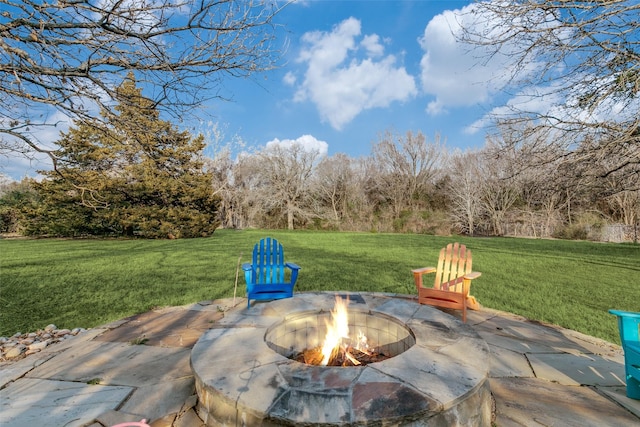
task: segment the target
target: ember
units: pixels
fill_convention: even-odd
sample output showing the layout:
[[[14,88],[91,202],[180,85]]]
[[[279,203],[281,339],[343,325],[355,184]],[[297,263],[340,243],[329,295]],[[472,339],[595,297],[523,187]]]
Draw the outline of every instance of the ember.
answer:
[[[305,349],[292,358],[297,361],[312,365],[333,366],[359,366],[384,360],[390,357],[381,352],[377,352],[369,346],[367,338],[362,331],[358,331],[357,339],[352,339],[349,335],[349,327],[347,307],[349,303],[349,298],[343,299],[336,295],[335,307],[331,312],[331,321],[325,320],[327,331],[324,342],[321,346]]]
[[[336,354],[331,357],[327,366],[365,366],[370,363],[380,362],[391,357],[391,356],[381,353],[373,352],[363,352],[348,346],[344,351],[337,351]],[[323,347],[319,346],[315,348],[304,350],[293,357],[292,359],[298,362],[305,363],[311,365],[320,365],[323,359],[322,348]]]

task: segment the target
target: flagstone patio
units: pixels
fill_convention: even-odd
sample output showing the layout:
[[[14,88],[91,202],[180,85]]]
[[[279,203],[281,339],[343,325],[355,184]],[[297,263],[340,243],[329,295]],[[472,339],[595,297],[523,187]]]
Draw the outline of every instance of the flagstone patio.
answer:
[[[0,363],[0,424],[15,427],[41,425],[43,419],[51,426],[101,427],[147,418],[153,426],[200,427],[204,425],[194,409],[197,404],[194,376],[189,363],[192,347],[200,336],[225,317],[246,309],[246,300],[239,298],[234,303],[232,299],[204,302],[181,307],[163,308],[92,329],[17,361]],[[468,323],[487,343],[491,354],[489,378],[491,392],[495,400],[495,423],[499,426],[555,425],[588,427],[640,425],[640,401],[625,398],[623,355],[619,346],[572,331],[532,321],[507,313],[483,309],[468,313]],[[381,298],[412,300],[410,295],[379,294]]]

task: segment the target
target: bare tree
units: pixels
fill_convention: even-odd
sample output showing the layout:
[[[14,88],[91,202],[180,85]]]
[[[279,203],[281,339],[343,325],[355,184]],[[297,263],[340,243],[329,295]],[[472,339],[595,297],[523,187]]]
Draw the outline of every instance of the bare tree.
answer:
[[[310,194],[309,189],[311,182],[310,178],[320,156],[319,150],[307,149],[302,145],[295,143],[287,147],[278,144],[270,145],[256,155],[259,160],[259,166],[254,172],[261,178],[261,191],[259,199],[266,212],[279,213],[284,215],[288,229],[293,230],[296,219],[303,222],[314,215],[308,207]]]
[[[124,101],[115,90],[129,72],[134,72],[138,83],[149,93],[154,108],[179,118],[208,98],[223,98],[220,82],[227,76],[245,76],[274,67],[276,50],[270,45],[274,37],[272,19],[279,9],[275,1],[200,0],[108,0],[91,2],[82,0],[63,0],[48,2],[37,0],[0,0],[0,154],[17,153],[30,157],[37,152],[47,153],[55,163],[55,154],[38,137],[38,130],[56,126],[61,118],[79,120],[94,119],[102,109],[104,117],[118,117],[112,113],[113,106]]]
[[[344,230],[370,231],[375,230],[375,213],[376,205],[372,202],[369,191],[371,190],[371,181],[376,178],[370,175],[371,168],[370,165],[371,161],[370,157],[361,157],[354,159],[349,159],[350,165],[350,184],[348,188],[348,199],[346,202],[346,216],[341,220],[340,228]]]
[[[433,142],[429,142],[421,132],[414,134],[409,131],[404,137],[386,132],[373,148],[373,165],[377,170],[374,191],[388,203],[392,206],[394,218],[398,218],[402,210],[411,208],[413,202],[423,197],[442,166],[441,162],[445,153],[438,134]]]
[[[516,202],[522,201],[537,205],[539,194],[536,190],[539,182],[535,180],[536,176],[529,170],[520,171],[519,164],[521,153],[513,148],[507,149],[503,140],[488,139],[484,148],[476,151],[458,152],[452,158],[449,171],[449,192],[452,202],[451,216],[461,231],[470,234],[486,232],[496,235],[505,235],[519,209],[514,209]]]
[[[640,163],[640,117],[637,113],[640,103],[640,18],[640,3],[634,0],[602,0],[594,1],[574,0],[486,1],[475,2],[470,14],[461,19],[465,28],[459,40],[479,47],[486,56],[482,60],[489,60],[496,55],[510,57],[510,88],[519,92],[519,102],[510,104],[501,110],[505,115],[496,116],[497,121],[522,132],[521,138],[512,139],[513,145],[534,135],[537,144],[561,146],[563,160],[578,163],[597,164],[603,159],[614,157],[618,161],[608,163],[606,169],[583,168],[590,180],[584,184],[592,184],[611,174],[621,172],[634,178],[636,189],[640,180],[636,166]]]
[[[639,185],[636,181],[635,183],[625,182],[631,178],[624,174],[613,174],[606,178],[604,191],[602,193],[609,208],[610,217],[613,221],[622,223],[627,226],[636,226],[640,218],[640,188],[636,189]],[[640,164],[637,168],[640,169]]]
[[[609,197],[607,201],[611,208],[614,220],[619,221],[623,224],[629,226],[635,226],[640,218],[640,191],[628,191],[619,192]]]
[[[218,122],[208,122],[206,127],[202,133],[207,143],[207,150],[210,156],[203,159],[206,170],[212,174],[212,184],[215,194],[220,197],[219,219],[223,228],[241,228],[248,225],[248,219],[246,214],[248,206],[247,188],[251,187],[251,176],[243,174],[244,170],[250,169],[254,166],[245,167],[246,152],[245,143],[239,135],[232,135],[229,139],[225,133],[225,128]],[[232,152],[244,152],[245,154],[236,159],[232,159]]]
[[[265,184],[261,175],[257,172],[261,167],[260,160],[257,155],[244,153],[237,158],[233,166],[228,194],[229,218],[233,227],[238,228],[264,226],[264,213],[262,200]]]
[[[559,189],[563,178],[559,176],[558,165],[551,162],[540,164],[537,168],[522,168],[519,174],[521,200],[523,205],[519,208],[518,218],[524,226],[520,233],[515,234],[535,237],[550,237],[553,233],[555,227],[562,222],[562,209],[564,205],[564,191]]]
[[[456,152],[451,158],[449,176],[450,177],[448,189],[452,204],[450,208],[450,214],[454,224],[458,227],[461,232],[471,235],[475,233],[480,221],[481,207],[481,192],[480,185],[483,179],[479,165],[482,160],[480,152]]]
[[[314,178],[313,192],[317,195],[316,200],[329,208],[332,222],[333,220],[337,225],[347,215],[347,206],[350,194],[353,190],[353,172],[351,166],[351,159],[344,154],[339,153],[331,157],[325,157],[318,165],[315,169]]]
[[[481,180],[476,184],[480,187],[482,212],[488,217],[493,235],[503,235],[506,216],[520,195],[520,190],[518,180],[516,159],[519,154],[513,150],[504,150],[496,143],[489,140],[482,152],[482,160],[478,164],[481,174]]]
[[[220,197],[220,204],[218,211],[221,226],[227,228],[237,228],[236,219],[234,215],[235,204],[234,199],[235,192],[232,186],[234,162],[231,158],[230,150],[225,148],[217,153],[214,158],[205,158],[204,163],[206,170],[212,174],[212,185],[215,194]]]

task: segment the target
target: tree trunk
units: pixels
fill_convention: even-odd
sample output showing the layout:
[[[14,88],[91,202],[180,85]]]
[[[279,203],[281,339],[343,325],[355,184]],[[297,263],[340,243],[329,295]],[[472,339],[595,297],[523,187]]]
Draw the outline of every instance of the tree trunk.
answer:
[[[292,204],[289,200],[287,203],[287,219],[288,229],[290,230],[294,230],[294,219],[293,208]]]

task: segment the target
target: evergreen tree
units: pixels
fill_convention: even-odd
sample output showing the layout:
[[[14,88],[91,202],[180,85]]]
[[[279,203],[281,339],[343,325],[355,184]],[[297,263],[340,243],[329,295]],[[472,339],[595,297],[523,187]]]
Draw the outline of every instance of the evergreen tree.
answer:
[[[57,170],[40,172],[48,178],[35,185],[42,202],[29,212],[30,222],[27,231],[31,234],[43,234],[65,236],[92,235],[140,236],[150,238],[172,238],[210,236],[218,226],[217,213],[219,199],[214,195],[211,175],[203,170],[202,152],[205,147],[203,135],[194,138],[187,132],[178,130],[166,121],[160,120],[159,113],[152,102],[143,96],[131,73],[118,89],[123,101],[114,108],[115,114],[103,113],[103,117],[110,125],[107,131],[84,121],[64,134],[58,143],[60,147],[56,154],[59,158]]]
[[[24,218],[22,213],[23,207],[37,203],[37,195],[32,188],[32,179],[26,178],[19,182],[10,181],[5,183],[0,182],[0,233],[19,233],[23,231]]]

